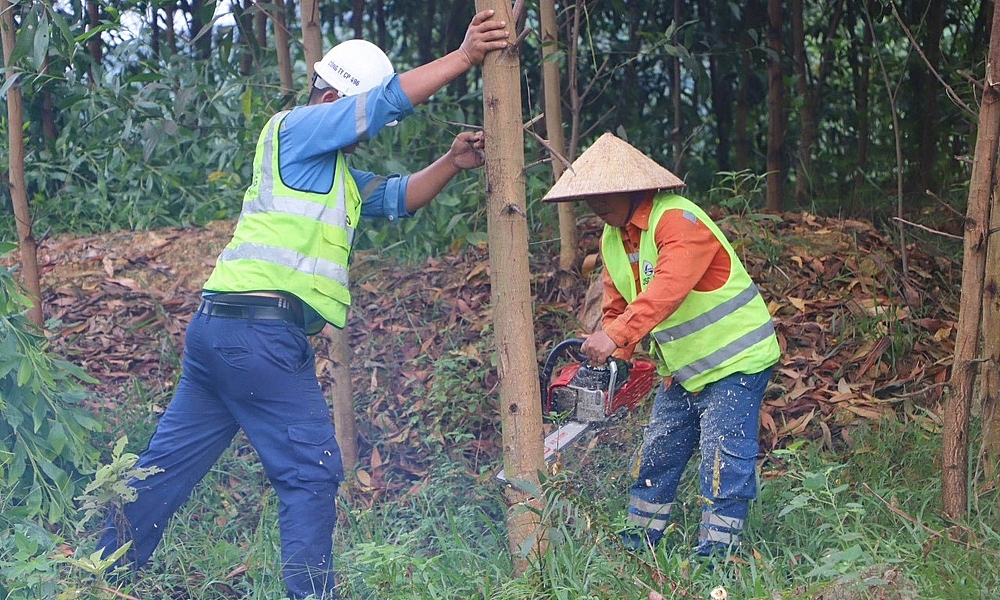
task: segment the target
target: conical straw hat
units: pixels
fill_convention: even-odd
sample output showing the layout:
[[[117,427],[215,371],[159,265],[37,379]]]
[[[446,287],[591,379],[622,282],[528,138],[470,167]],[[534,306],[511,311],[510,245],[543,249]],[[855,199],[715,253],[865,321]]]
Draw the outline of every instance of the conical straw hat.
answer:
[[[588,196],[619,192],[627,192],[676,188],[686,185],[682,180],[631,145],[610,133],[605,133],[574,161],[571,168],[565,171],[556,183],[542,199],[547,202],[580,201]]]

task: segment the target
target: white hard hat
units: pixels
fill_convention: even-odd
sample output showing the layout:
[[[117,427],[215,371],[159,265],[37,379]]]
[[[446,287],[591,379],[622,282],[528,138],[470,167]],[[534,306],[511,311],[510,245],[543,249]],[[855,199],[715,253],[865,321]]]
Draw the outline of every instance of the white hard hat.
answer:
[[[367,41],[359,39],[351,39],[338,44],[327,52],[319,62],[314,63],[314,72],[343,96],[351,96],[365,92],[380,84],[385,78],[395,72],[390,60],[378,46]]]

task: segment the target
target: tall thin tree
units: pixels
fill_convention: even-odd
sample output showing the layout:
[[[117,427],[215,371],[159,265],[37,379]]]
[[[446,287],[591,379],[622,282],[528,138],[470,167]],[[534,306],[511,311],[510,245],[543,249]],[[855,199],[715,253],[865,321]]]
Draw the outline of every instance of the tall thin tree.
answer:
[[[488,236],[497,363],[500,386],[500,404],[505,473],[508,481],[522,480],[537,485],[539,472],[544,468],[540,394],[535,349],[528,258],[528,232],[525,193],[520,62],[517,45],[512,45],[503,51],[494,51],[487,55],[483,65],[483,89],[487,192]],[[540,507],[540,499],[517,485],[506,488],[510,505],[507,519],[510,550],[518,573],[525,572],[528,562],[522,553],[525,546],[537,552],[543,540],[538,513],[528,509]],[[477,10],[492,9],[496,18],[511,25],[516,22],[510,5],[504,0],[476,0]]]
[[[777,212],[781,210],[784,190],[784,167],[783,146],[786,118],[784,80],[782,64],[783,46],[781,31],[784,20],[782,0],[768,0],[768,17],[767,40],[770,51],[768,58],[768,80],[769,84],[768,101],[767,174],[767,210]]]
[[[553,152],[565,157],[566,153],[562,112],[562,99],[560,77],[558,28],[554,0],[541,0],[539,5],[542,46],[542,59],[545,123],[547,140]],[[571,284],[573,279],[570,275],[576,266],[578,258],[578,234],[573,203],[557,203],[557,211],[560,235],[559,271],[563,274],[560,284],[565,287]],[[566,168],[558,156],[553,156],[551,162],[553,182],[557,181]]]
[[[984,291],[992,206],[998,202],[997,175],[998,145],[1000,141],[1000,2],[996,2],[994,12],[982,101],[979,114],[977,137],[970,181],[966,217],[961,299],[951,380],[944,407],[942,503],[944,514],[951,519],[961,519],[968,513],[968,472],[970,411],[978,366],[977,356],[981,340]]]
[[[23,99],[20,87],[15,80],[21,74],[11,60],[16,42],[17,33],[11,3],[7,0],[0,0],[0,35],[2,43],[7,84],[7,100],[9,151],[9,166],[8,177],[20,248],[20,257],[23,271],[21,280],[33,302],[28,314],[30,321],[39,327],[43,327],[43,314],[41,301],[40,276],[37,261],[37,244],[32,232],[32,220],[28,202],[24,168],[24,158]]]

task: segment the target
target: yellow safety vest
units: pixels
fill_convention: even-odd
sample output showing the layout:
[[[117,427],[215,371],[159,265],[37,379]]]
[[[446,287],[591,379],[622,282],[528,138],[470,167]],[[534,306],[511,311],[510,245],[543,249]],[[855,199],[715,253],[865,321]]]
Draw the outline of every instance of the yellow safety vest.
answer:
[[[656,227],[663,214],[669,210],[683,210],[688,218],[697,219],[710,229],[730,256],[730,276],[722,287],[709,292],[691,291],[675,312],[653,329],[654,351],[661,359],[660,374],[673,376],[688,391],[697,393],[707,385],[734,373],[757,373],[773,365],[780,358],[780,351],[770,314],[761,295],[730,244],[716,224],[695,203],[675,194],[661,192],[654,199],[648,230],[641,233],[639,253],[626,255],[619,227],[605,226],[602,240],[602,256],[614,284],[628,304],[635,300],[637,292],[631,264],[639,262],[640,289],[645,290],[652,279],[658,256],[655,238]]]
[[[317,333],[327,322],[344,328],[351,299],[349,289],[348,264],[362,202],[356,183],[350,174],[342,152],[338,152],[332,189],[325,194],[299,191],[286,186],[280,177],[278,153],[278,135],[288,110],[273,115],[261,134],[256,149],[252,182],[245,195],[242,210],[233,238],[220,255],[215,268],[204,286],[205,291],[227,292],[279,291],[293,294],[315,311],[321,317],[306,323],[307,333]]]

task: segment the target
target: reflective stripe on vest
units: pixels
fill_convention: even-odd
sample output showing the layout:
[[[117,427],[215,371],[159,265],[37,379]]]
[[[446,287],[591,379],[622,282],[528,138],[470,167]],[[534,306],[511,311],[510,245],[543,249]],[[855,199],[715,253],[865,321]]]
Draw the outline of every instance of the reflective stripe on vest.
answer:
[[[685,218],[703,223],[713,233],[730,257],[730,276],[723,286],[710,292],[691,291],[675,312],[651,330],[656,349],[668,374],[672,374],[688,391],[697,392],[706,385],[736,372],[755,373],[777,362],[780,353],[771,318],[757,288],[722,232],[702,210],[688,200],[674,194],[662,193],[656,196],[647,231],[641,231],[638,258],[633,260],[634,253],[626,255],[620,229],[606,226],[602,242],[602,254],[614,284],[628,303],[633,302],[638,293],[632,263],[641,262],[639,284],[644,291],[653,277],[653,267],[659,258],[654,234],[660,219],[667,210],[683,210]]]
[[[289,111],[283,111],[271,118],[259,139],[254,159],[254,179],[247,192],[233,239],[219,256],[215,269],[204,286],[206,290],[231,292],[280,291],[292,293],[314,310],[323,319],[307,323],[307,332],[314,333],[327,321],[342,328],[346,323],[347,308],[350,304],[348,265],[362,200],[342,153],[337,153],[332,188],[323,194],[292,189],[283,183],[278,172],[278,139],[282,121]]]

